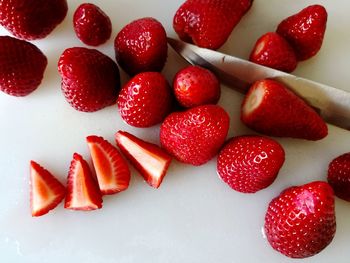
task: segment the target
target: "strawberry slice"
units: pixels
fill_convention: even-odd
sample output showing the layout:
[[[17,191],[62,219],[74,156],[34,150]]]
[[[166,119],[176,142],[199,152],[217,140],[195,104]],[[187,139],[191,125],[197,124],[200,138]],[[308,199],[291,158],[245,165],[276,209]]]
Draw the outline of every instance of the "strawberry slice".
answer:
[[[131,134],[124,131],[118,131],[115,136],[116,142],[118,146],[122,152],[130,161],[140,173],[149,185],[155,188],[159,187],[166,173],[172,159],[170,155],[169,155],[157,145],[144,141],[138,138]]]
[[[101,193],[106,195],[109,194],[114,194],[122,191],[127,189],[129,185],[130,179],[130,171],[128,167],[127,163],[123,158],[117,149],[111,144],[103,138],[98,136],[93,135],[87,137],[87,141],[95,170],[97,178]]]
[[[36,217],[41,216],[47,213],[54,208],[62,201],[65,196],[65,188],[61,182],[60,182],[47,170],[34,161],[30,161],[30,203],[32,216]]]
[[[65,208],[75,210],[81,210],[85,211],[98,209],[102,207],[102,197],[96,180],[92,174],[87,162],[83,158],[82,156],[75,152],[69,170],[67,181],[67,194],[65,202]]]

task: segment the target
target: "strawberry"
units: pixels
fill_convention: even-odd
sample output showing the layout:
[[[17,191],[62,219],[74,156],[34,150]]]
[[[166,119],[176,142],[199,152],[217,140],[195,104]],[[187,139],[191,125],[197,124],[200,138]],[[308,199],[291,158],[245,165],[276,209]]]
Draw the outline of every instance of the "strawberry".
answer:
[[[22,39],[29,40],[40,39],[45,37],[59,24],[63,21],[67,13],[68,9],[67,0],[34,0],[36,1],[28,0],[0,0],[0,24],[13,34],[15,36]]]
[[[100,190],[98,184],[89,167],[88,163],[84,160],[82,156],[77,153],[74,153],[72,161],[70,165],[67,181],[67,195],[65,201],[65,208],[75,210],[80,210],[85,211],[98,209],[102,207],[102,199]]]
[[[270,202],[265,217],[265,233],[268,241],[274,249],[287,256],[293,258],[303,258],[312,256],[320,252],[332,241],[336,231],[336,222],[334,204],[334,197],[332,188],[325,182],[317,181],[300,186],[296,186],[288,188]]]
[[[118,131],[115,135],[117,145],[123,153],[140,173],[146,182],[151,186],[155,188],[159,187],[167,171],[169,166],[172,159],[166,152],[156,145],[145,141],[138,138],[131,134],[124,131]]]
[[[296,53],[297,59],[300,61],[305,60],[317,54],[320,49],[321,48],[325,33],[327,21],[327,11],[323,6],[319,5],[311,5],[300,11],[300,12],[285,19],[278,25],[276,32],[286,39],[291,45],[294,49]]]
[[[41,216],[47,213],[54,208],[62,201],[65,196],[65,187],[47,170],[34,161],[30,161],[30,200],[31,212],[33,217]]]
[[[251,7],[253,0],[187,0],[178,9],[173,19],[173,27],[175,31],[182,40],[188,42],[193,43],[201,47],[212,49],[218,49],[225,43],[235,26],[236,26],[243,16]]]
[[[65,50],[61,56],[58,63],[58,70],[62,78],[61,86],[64,96],[70,105],[77,110],[87,112],[91,112],[99,110],[115,103],[120,87],[120,79],[119,70],[116,64],[112,59],[95,49],[91,49],[80,47],[73,47]]]
[[[111,37],[112,26],[110,18],[97,6],[93,4],[89,3],[84,3],[79,6],[76,10],[73,17],[73,23],[75,32],[78,38],[84,43],[88,45],[95,46],[101,45],[107,41]]]
[[[241,120],[249,127],[258,132],[272,136],[299,138],[310,140],[319,140],[328,135],[328,129],[326,124],[320,116],[303,100],[281,83],[269,79],[265,79],[256,82],[251,86],[243,102],[241,110]]]
[[[180,105],[184,107],[193,107],[206,104],[216,104],[220,97],[220,84],[218,80],[214,74],[210,71],[204,68],[197,66],[188,66],[181,70],[176,74],[174,79],[173,84],[174,93]]]
[[[222,180],[235,190],[244,193],[254,193],[271,185],[277,176],[277,175],[285,160],[285,153],[281,145],[276,141],[267,137],[255,136],[239,136],[231,139],[220,152],[217,161],[217,171]]]
[[[215,156],[224,142],[228,132],[229,126],[229,117],[225,110],[219,106],[215,105],[205,105],[192,108],[184,112],[176,112],[169,115],[164,121],[161,126],[160,133],[160,139],[162,147],[165,149],[179,161],[197,166],[201,165],[207,162]]]
[[[334,191],[336,196],[342,199],[350,202],[350,153],[346,153],[339,156],[330,162],[328,170],[328,181],[329,183],[332,187]]]
[[[124,121],[130,125],[137,127],[149,127],[159,123],[164,119],[171,110],[172,102],[171,88],[163,75],[158,72],[145,72],[143,73],[139,73],[123,86],[118,97],[117,102],[120,114]]]
[[[47,64],[47,58],[36,46],[28,42],[8,36],[0,36],[0,90],[12,96],[26,96],[37,88],[41,83]]]
[[[279,70],[287,72],[291,72],[295,69],[297,65],[297,61],[295,53],[293,49],[285,39],[276,33],[272,32],[268,32],[259,38],[256,43],[250,55],[250,61],[265,66],[273,68]]]
[[[130,75],[135,75],[138,73],[150,71],[156,71],[160,72],[164,67],[167,57],[167,51],[168,49],[166,32],[162,24],[154,18],[146,17],[133,21],[124,27],[116,36],[114,44],[117,62],[122,67],[124,71]]]
[[[130,180],[130,171],[126,162],[121,155],[117,149],[111,144],[107,141],[100,137],[92,135],[87,137],[87,141],[95,170],[100,190],[102,194],[114,194],[125,190],[128,188]]]

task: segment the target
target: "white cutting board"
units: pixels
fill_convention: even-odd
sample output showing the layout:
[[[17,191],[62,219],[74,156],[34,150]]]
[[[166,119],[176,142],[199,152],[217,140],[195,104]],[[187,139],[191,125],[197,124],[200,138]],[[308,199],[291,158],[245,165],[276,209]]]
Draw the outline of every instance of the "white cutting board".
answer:
[[[160,188],[156,190],[148,186],[133,169],[130,188],[125,192],[104,198],[104,206],[101,210],[92,212],[76,212],[65,210],[62,204],[49,214],[39,218],[31,218],[29,209],[28,168],[30,159],[38,161],[64,182],[73,153],[78,152],[88,157],[85,136],[93,134],[100,135],[113,142],[114,133],[119,129],[128,131],[144,139],[158,143],[159,128],[137,129],[124,124],[119,115],[115,105],[95,113],[84,113],[76,111],[66,103],[60,89],[60,80],[56,67],[59,56],[65,48],[82,45],[75,37],[72,26],[72,15],[77,6],[84,1],[69,0],[69,13],[64,22],[47,38],[35,42],[48,56],[49,62],[43,83],[35,92],[24,98],[11,97],[3,93],[0,94],[0,165],[1,169],[0,198],[0,262],[51,262],[85,262],[104,263],[117,262],[170,263],[182,262],[201,263],[296,262],[274,251],[263,237],[262,230],[266,208],[269,201],[287,186],[325,179],[328,163],[335,157],[350,150],[350,132],[329,125],[329,135],[326,139],[316,142],[288,139],[277,139],[286,150],[286,161],[276,181],[269,188],[252,195],[241,194],[230,189],[216,176],[216,159],[200,167],[194,167],[174,161]],[[279,21],[311,4],[323,4],[329,12],[328,26],[322,50],[316,57],[299,64],[295,74],[349,91],[350,43],[350,2],[346,0],[293,1],[287,0],[255,0],[251,10],[236,28],[227,42],[220,50],[246,59],[256,39],[266,31],[274,31]],[[99,49],[114,58],[113,41],[115,36],[123,26],[132,20],[151,15],[163,23],[169,36],[175,36],[172,26],[172,18],[182,1],[149,0],[145,1],[109,0],[90,1],[96,3],[110,16],[113,23],[113,34],[111,39]],[[337,231],[334,241],[322,253],[301,262],[327,263],[331,262],[348,263],[350,256],[350,204],[336,198]],[[230,136],[253,133],[239,122],[239,110],[242,96],[223,86],[220,103],[231,115]],[[169,49],[169,57],[164,73],[170,82],[177,70],[186,65],[173,51]],[[122,74],[123,83],[128,78]],[[1,28],[0,34],[8,34]]]

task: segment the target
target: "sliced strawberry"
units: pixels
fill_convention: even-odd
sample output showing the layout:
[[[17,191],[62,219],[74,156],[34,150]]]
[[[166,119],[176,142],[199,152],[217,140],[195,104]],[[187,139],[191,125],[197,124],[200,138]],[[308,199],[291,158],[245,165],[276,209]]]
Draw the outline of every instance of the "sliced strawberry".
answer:
[[[87,141],[95,170],[100,190],[102,194],[114,194],[122,191],[127,189],[129,185],[130,179],[130,171],[128,167],[127,163],[123,158],[117,149],[111,144],[105,140],[101,137],[92,135],[87,137]]]
[[[32,216],[41,216],[47,213],[54,208],[62,201],[65,196],[65,187],[47,170],[34,161],[30,161],[30,203]]]
[[[102,197],[96,180],[92,174],[88,164],[83,158],[82,156],[75,152],[70,167],[67,180],[67,194],[65,202],[65,208],[75,210],[81,210],[85,211],[98,209],[102,207]]]
[[[167,171],[170,164],[172,158],[166,152],[156,145],[142,140],[138,138],[131,134],[124,131],[118,131],[115,136],[116,142],[118,146],[122,152],[130,161],[140,173],[149,185],[155,188],[159,187]]]

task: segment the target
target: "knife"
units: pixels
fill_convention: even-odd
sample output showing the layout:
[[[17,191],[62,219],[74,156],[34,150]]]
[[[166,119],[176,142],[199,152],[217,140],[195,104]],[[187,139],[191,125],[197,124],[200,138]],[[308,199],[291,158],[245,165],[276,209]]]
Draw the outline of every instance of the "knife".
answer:
[[[239,92],[246,93],[251,84],[258,80],[269,78],[274,79],[286,85],[288,88],[301,97],[316,110],[325,121],[329,123],[345,129],[350,130],[350,93],[346,91],[332,87],[303,78],[299,77],[277,70],[263,66],[232,56],[204,48],[201,48],[192,44],[186,43],[176,39],[168,38],[168,42],[171,47],[186,60],[191,64],[195,65],[199,65],[208,69],[215,73],[220,80],[229,87]]]

